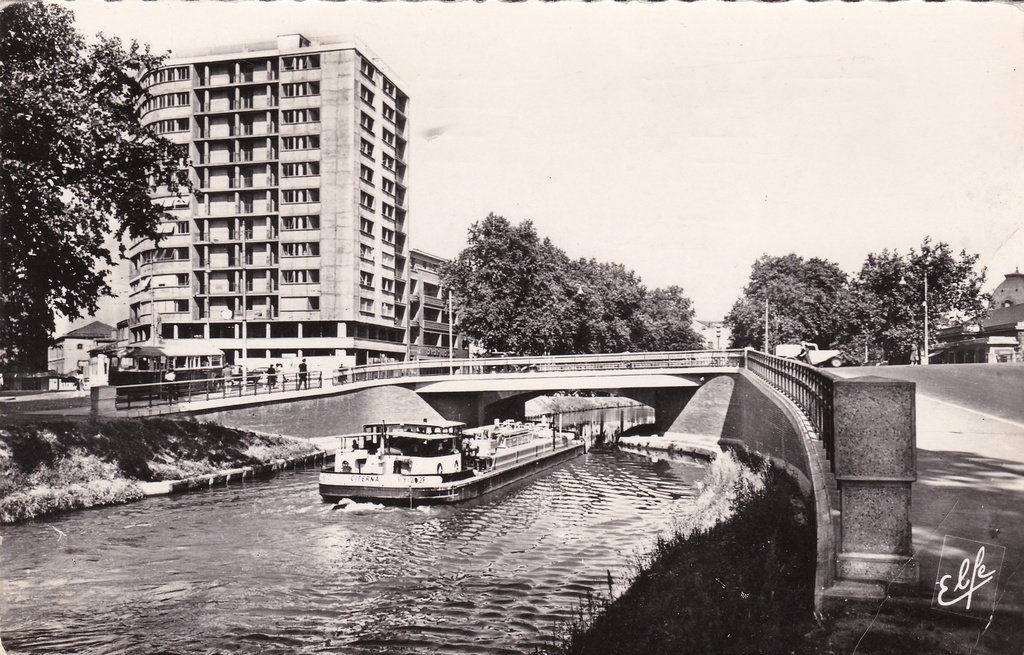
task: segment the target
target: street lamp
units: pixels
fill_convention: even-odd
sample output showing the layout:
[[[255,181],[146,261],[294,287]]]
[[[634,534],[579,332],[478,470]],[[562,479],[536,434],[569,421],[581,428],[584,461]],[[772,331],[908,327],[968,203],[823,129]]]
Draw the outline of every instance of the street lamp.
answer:
[[[923,333],[924,341],[921,365],[928,365],[930,362],[930,356],[928,310],[928,285],[927,270],[925,270],[923,277],[923,299],[922,304],[924,312],[923,323]],[[906,278],[901,276],[899,283],[902,286],[908,286]]]

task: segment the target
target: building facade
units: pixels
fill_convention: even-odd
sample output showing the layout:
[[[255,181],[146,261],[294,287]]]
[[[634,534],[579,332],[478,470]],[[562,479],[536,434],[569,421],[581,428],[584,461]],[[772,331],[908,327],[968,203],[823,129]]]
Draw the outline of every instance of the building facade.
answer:
[[[130,312],[127,325],[128,344],[203,338],[224,351],[227,361],[255,366],[290,358],[311,358],[325,368],[406,357],[408,259],[407,146],[409,99],[391,72],[361,44],[318,44],[300,35],[284,35],[274,43],[245,45],[222,53],[170,59],[142,79],[152,97],[141,109],[141,121],[186,150],[192,192],[175,195],[165,189],[154,198],[167,212],[158,246],[150,241],[133,244],[130,253]]]
[[[99,321],[95,321],[84,326],[71,331],[57,338],[52,347],[48,348],[48,369],[62,376],[78,373],[84,375],[89,371],[90,351],[99,348],[113,344],[115,340],[115,328]]]
[[[993,292],[989,311],[977,320],[938,330],[936,334],[936,344],[932,350],[932,359],[939,363],[1007,363],[1024,362],[1024,275],[1018,271],[1006,275],[1004,280]]]
[[[449,357],[462,358],[470,356],[463,337],[458,332],[452,316],[448,292],[441,284],[440,271],[444,259],[413,248],[410,253],[409,312],[409,336],[408,359],[419,359]]]

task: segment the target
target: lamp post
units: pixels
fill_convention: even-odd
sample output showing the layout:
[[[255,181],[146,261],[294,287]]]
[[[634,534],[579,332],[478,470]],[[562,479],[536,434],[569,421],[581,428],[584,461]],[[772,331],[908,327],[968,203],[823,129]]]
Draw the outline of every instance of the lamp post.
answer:
[[[924,313],[923,320],[923,347],[921,361],[921,365],[928,365],[930,362],[929,321],[928,316],[928,287],[927,270],[925,270],[923,277],[923,297],[922,304]],[[901,277],[899,284],[906,287],[908,284],[905,277]]]

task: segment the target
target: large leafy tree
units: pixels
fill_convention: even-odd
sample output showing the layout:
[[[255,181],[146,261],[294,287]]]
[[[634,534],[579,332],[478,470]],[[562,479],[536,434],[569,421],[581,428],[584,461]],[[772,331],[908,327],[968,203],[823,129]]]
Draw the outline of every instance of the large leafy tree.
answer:
[[[777,344],[810,341],[824,348],[837,345],[843,333],[848,304],[848,282],[846,274],[833,262],[818,258],[804,259],[794,253],[780,257],[764,255],[754,263],[748,283],[724,320],[732,334],[733,347],[753,347],[771,349]],[[765,309],[767,300],[769,343],[764,345]]]
[[[115,260],[110,241],[154,237],[161,214],[147,196],[153,184],[162,183],[174,188],[180,153],[177,147],[140,126],[136,110],[147,95],[139,80],[140,72],[159,66],[162,60],[134,42],[125,47],[118,39],[101,37],[89,44],[74,28],[72,11],[58,5],[29,2],[9,5],[0,10],[0,228],[0,365],[43,369],[56,311],[71,319],[96,311],[98,298],[112,293],[106,279]]]
[[[640,344],[641,330],[639,313],[643,305],[646,290],[635,273],[620,264],[600,262],[593,259],[583,259],[575,261],[573,279],[579,282],[574,296],[575,310],[571,320],[575,325],[574,351],[578,353],[606,353],[636,350]]]
[[[567,257],[548,240],[540,238],[530,221],[514,225],[504,217],[490,214],[487,218],[470,226],[467,246],[456,259],[444,266],[443,284],[453,291],[461,329],[468,337],[489,351],[522,354],[563,353],[571,350],[573,326],[566,322],[573,300],[568,277],[570,269]]]
[[[651,351],[692,350],[704,348],[704,343],[699,334],[693,329],[694,311],[690,299],[684,295],[684,291],[681,287],[673,285],[663,289],[655,289],[645,296],[639,313],[641,332],[638,345],[640,350]]]
[[[911,352],[921,347],[924,335],[925,295],[925,279],[928,287],[927,310],[929,323],[932,328],[929,347],[934,345],[935,330],[978,317],[985,311],[987,297],[981,290],[985,280],[985,271],[977,269],[978,255],[962,251],[956,255],[945,242],[934,243],[926,237],[919,250],[911,249],[907,254],[886,250],[868,255],[859,274],[853,281],[848,341],[865,344],[871,352],[880,348],[882,355],[892,363],[910,362]]]

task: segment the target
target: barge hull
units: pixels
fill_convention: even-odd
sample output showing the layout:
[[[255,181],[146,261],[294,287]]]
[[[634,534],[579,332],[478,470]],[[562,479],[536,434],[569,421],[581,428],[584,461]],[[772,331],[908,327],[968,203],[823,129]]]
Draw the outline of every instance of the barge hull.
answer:
[[[577,457],[585,452],[583,444],[577,444],[568,448],[551,453],[546,456],[500,471],[486,474],[459,483],[430,487],[389,488],[353,485],[337,485],[321,482],[319,486],[320,494],[325,502],[337,502],[345,498],[360,502],[373,502],[392,505],[414,505],[455,503],[473,499],[525,479]]]

